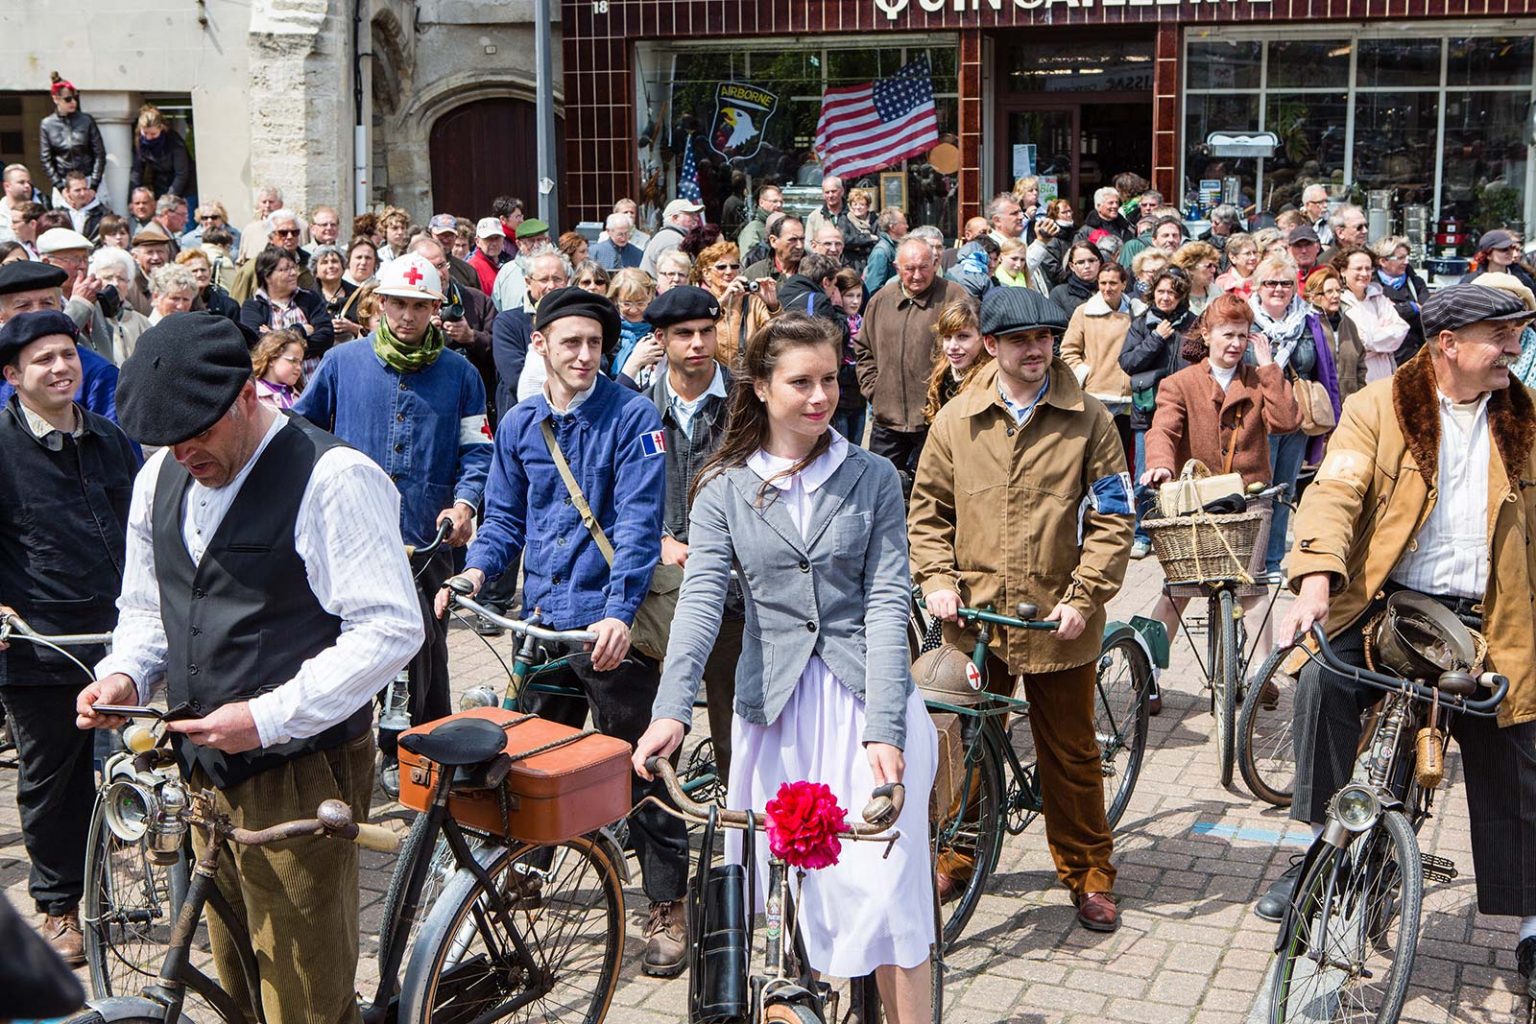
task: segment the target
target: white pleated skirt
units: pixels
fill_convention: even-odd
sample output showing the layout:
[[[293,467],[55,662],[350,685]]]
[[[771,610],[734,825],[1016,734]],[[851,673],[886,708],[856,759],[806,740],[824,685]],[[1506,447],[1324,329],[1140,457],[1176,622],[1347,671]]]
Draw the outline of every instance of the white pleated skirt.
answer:
[[[928,804],[936,770],[937,736],[919,691],[914,690],[907,703],[905,759],[905,805],[896,826],[901,834],[886,857],[887,844],[843,841],[839,862],[830,868],[805,871],[803,890],[797,894],[798,924],[812,969],[842,979],[862,976],[885,964],[913,968],[928,958],[935,934],[932,900],[933,873],[928,828]],[[840,683],[819,657],[812,658],[782,714],[773,725],[762,726],[734,717],[728,807],[762,811],[784,782],[806,781],[826,783],[853,822],[857,822],[875,784],[862,741],[866,706]],[[768,845],[765,832],[757,835],[757,910],[762,911],[767,883]],[[727,833],[727,858],[740,863],[740,832]]]

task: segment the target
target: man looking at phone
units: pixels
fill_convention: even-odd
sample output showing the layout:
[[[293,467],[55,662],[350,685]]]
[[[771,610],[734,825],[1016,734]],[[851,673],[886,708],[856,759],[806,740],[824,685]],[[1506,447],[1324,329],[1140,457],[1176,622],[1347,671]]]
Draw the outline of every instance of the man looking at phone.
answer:
[[[491,438],[486,413],[486,397],[481,379],[467,358],[447,347],[447,330],[439,325],[443,278],[423,254],[408,253],[380,267],[377,287],[383,319],[378,330],[361,339],[334,347],[328,352],[293,410],[372,458],[389,476],[401,496],[400,533],[415,548],[430,546],[442,522],[451,524],[446,547],[410,558],[428,640],[410,663],[410,714],[412,725],[434,720],[451,713],[446,626],[432,611],[432,598],[453,570],[452,548],[467,544],[491,459]],[[380,728],[382,786],[392,799],[399,795],[396,731]],[[438,244],[427,238],[434,255],[442,256]]]
[[[400,535],[400,497],[386,474],[366,456],[299,418],[276,412],[256,399],[247,344],[238,326],[212,313],[174,314],[144,333],[121,371],[118,412],[126,433],[145,444],[162,446],[134,480],[114,648],[75,703],[80,728],[115,728],[125,720],[95,711],[94,705],[143,704],[163,685],[177,720],[167,722],[182,773],[195,789],[214,789],[215,809],[241,828],[256,829],[314,815],[321,801],[340,797],[364,820],[373,783],[372,699],[421,646],[424,629]],[[315,835],[260,847],[236,847],[217,881],[221,892],[248,924],[259,973],[259,988],[250,990],[229,935],[215,917],[208,929],[221,982],[254,1020],[256,1001],[271,1024],[359,1024],[354,984],[360,928],[356,845]]]
[[[0,529],[8,539],[0,548],[0,612],[14,611],[42,634],[109,631],[117,618],[113,602],[121,584],[129,497],[138,460],[127,437],[110,421],[81,407],[74,398],[81,372],[76,324],[62,312],[45,310],[11,317],[0,330],[0,372],[16,392],[0,409]],[[23,839],[31,864],[29,891],[44,919],[42,933],[71,967],[85,963],[79,912],[94,784],[91,736],[73,729],[70,716],[82,677],[64,654],[23,641],[0,647],[0,699],[12,729],[18,756],[17,798]],[[100,645],[71,652],[88,663],[105,653]]]

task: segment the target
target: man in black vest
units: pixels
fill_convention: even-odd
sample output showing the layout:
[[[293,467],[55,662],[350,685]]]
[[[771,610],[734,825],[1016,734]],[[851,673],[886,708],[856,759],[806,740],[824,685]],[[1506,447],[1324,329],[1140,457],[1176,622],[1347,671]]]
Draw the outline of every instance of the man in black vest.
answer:
[[[81,408],[73,399],[82,370],[77,350],[78,328],[62,311],[39,311],[10,318],[0,330],[0,368],[15,392],[0,411],[0,531],[8,540],[0,549],[0,608],[14,611],[43,633],[105,632],[116,623],[114,601],[121,584],[129,500],[138,460],[127,437],[109,420]],[[19,641],[0,655],[0,700],[9,719],[18,754],[17,798],[23,838],[31,864],[29,891],[44,919],[43,933],[53,947],[73,967],[85,962],[78,910],[94,788],[92,737],[73,728],[70,716],[83,674],[63,653]],[[71,652],[89,664],[106,653],[100,646]]]
[[[237,325],[210,313],[173,314],[143,334],[122,371],[118,408],[125,431],[145,444],[167,446],[148,461],[134,483],[118,622],[111,652],[75,703],[81,728],[113,727],[121,720],[94,712],[93,704],[143,702],[164,683],[170,704],[199,716],[169,723],[182,772],[194,788],[216,790],[217,809],[250,830],[313,815],[323,799],[343,798],[359,822],[366,817],[373,783],[372,700],[424,642],[422,621],[399,529],[399,495],[386,474],[365,456],[303,420],[273,411],[256,399],[245,340]],[[210,920],[210,939],[222,984],[251,1008],[258,998],[268,1024],[358,1024],[354,984],[359,936],[357,847],[320,836],[259,847],[236,847],[219,879],[220,889],[249,924],[260,975],[260,992],[248,991],[227,932]]]

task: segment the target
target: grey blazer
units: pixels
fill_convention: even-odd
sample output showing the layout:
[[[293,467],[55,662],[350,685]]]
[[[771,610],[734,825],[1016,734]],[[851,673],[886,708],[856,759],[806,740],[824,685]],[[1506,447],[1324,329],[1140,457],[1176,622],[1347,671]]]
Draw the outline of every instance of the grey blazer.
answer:
[[[746,622],[736,677],[735,712],[751,723],[770,725],[784,709],[813,653],[819,654],[838,680],[866,703],[865,741],[904,745],[906,704],[913,686],[906,633],[910,604],[910,573],[902,491],[895,468],[889,461],[850,444],[844,461],[816,492],[812,525],[805,541],[772,486],[763,505],[757,499],[764,481],[749,467],[733,468],[710,480],[697,496],[691,513],[689,554],[653,716],[691,724],[693,702],[718,631],[731,568],[738,569],[746,599]]]

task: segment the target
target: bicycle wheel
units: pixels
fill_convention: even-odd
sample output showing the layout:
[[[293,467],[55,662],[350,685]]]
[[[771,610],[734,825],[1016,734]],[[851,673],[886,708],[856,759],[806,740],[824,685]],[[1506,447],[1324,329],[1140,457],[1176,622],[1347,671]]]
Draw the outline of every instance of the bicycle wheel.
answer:
[[[188,883],[188,864],[184,851],[173,864],[165,865],[152,861],[145,841],[126,843],[116,837],[105,822],[105,802],[98,796],[89,827],[81,919],[92,997],[135,995],[157,977]]]
[[[1100,747],[1107,820],[1112,830],[1118,824],[1132,796],[1144,756],[1149,718],[1147,687],[1151,673],[1145,654],[1133,631],[1127,629],[1116,633],[1101,650],[1096,675],[1095,729]]]
[[[933,830],[936,846],[936,866],[941,873],[955,881],[956,890],[947,903],[947,913],[941,913],[941,948],[946,952],[956,942],[975,910],[988,878],[996,866],[1004,833],[1002,772],[1004,762],[992,736],[985,731],[974,741],[983,745],[979,762],[967,766],[960,789],[949,808],[942,809]]]
[[[1274,651],[1256,673],[1245,693],[1237,728],[1237,760],[1244,782],[1255,796],[1277,807],[1290,807],[1295,777],[1295,760],[1293,744],[1293,721],[1297,680],[1281,668],[1295,648],[1287,647]]]
[[[396,858],[387,890],[379,936],[379,963],[384,964],[390,950],[392,924],[401,912],[408,880],[406,875],[419,847],[426,842],[428,814],[419,812],[402,844]],[[439,832],[428,864],[412,926],[405,937],[406,949],[400,961],[402,967],[408,963],[412,946],[429,913],[439,900],[446,886],[459,868],[445,837]],[[465,832],[465,839],[472,851],[484,846],[486,842],[473,833]]]
[[[1212,632],[1212,708],[1216,723],[1217,750],[1220,772],[1220,783],[1225,788],[1231,787],[1235,757],[1234,742],[1239,655],[1233,593],[1224,588],[1217,594],[1215,611],[1217,619],[1207,626]]]
[[[1296,910],[1273,978],[1271,1020],[1277,1024],[1325,1021],[1347,1024],[1393,1024],[1401,1011],[1416,950],[1422,903],[1422,866],[1417,842],[1410,824],[1400,812],[1388,810],[1370,831],[1356,838],[1343,852],[1331,848],[1316,860],[1298,886]]]
[[[475,1019],[599,1023],[606,1013],[618,981],[624,934],[623,897],[619,873],[604,847],[587,836],[548,846],[527,845],[482,853],[487,873],[507,904],[512,925],[530,956],[524,959],[492,909],[488,895],[476,877],[466,869],[455,874],[417,936],[399,1002],[401,1024],[462,1024]]]

